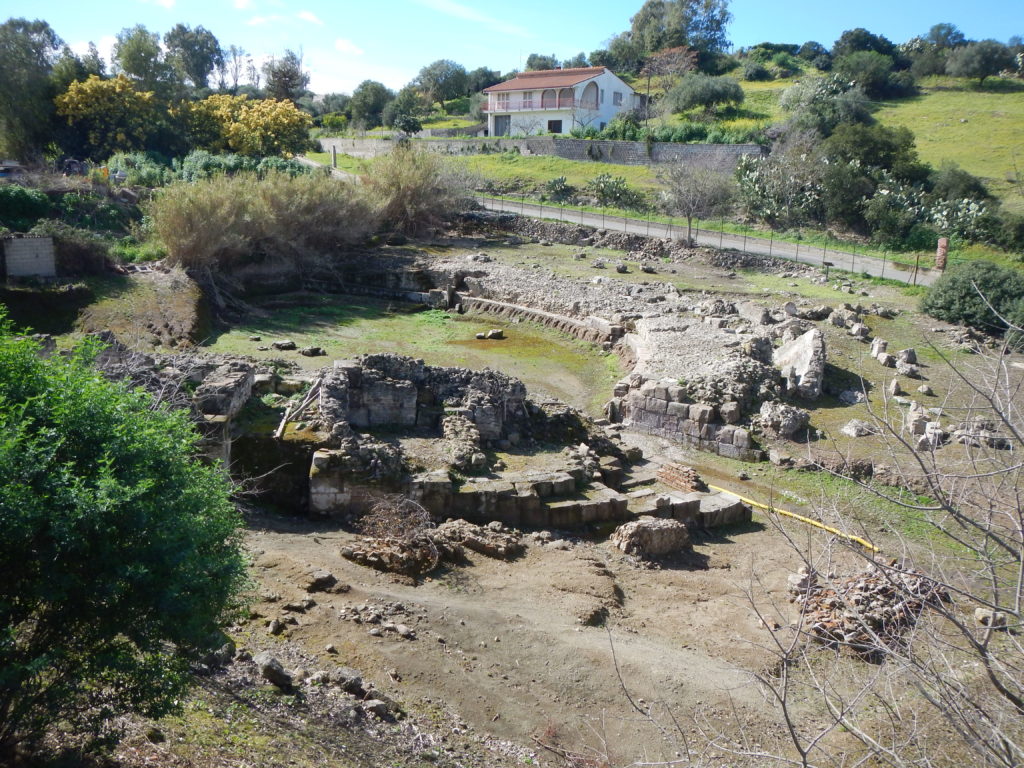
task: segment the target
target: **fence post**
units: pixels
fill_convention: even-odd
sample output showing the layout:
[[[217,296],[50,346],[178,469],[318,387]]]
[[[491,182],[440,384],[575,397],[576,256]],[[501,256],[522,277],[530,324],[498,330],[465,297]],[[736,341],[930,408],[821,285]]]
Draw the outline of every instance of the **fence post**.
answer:
[[[719,247],[721,250],[723,246],[724,230],[724,216],[720,223],[720,242]]]
[[[769,255],[770,259],[772,256],[773,246],[774,232],[773,228],[770,232]]]
[[[881,273],[880,277],[884,277],[885,266],[886,262],[887,254],[887,250],[886,250],[884,251],[883,252],[883,261],[882,266]]]

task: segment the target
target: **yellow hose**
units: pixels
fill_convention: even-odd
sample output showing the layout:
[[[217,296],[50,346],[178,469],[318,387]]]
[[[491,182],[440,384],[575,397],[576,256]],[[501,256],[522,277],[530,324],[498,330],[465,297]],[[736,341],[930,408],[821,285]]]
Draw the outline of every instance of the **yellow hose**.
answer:
[[[745,503],[763,509],[768,510],[813,526],[858,544],[868,550],[879,553],[880,549],[861,537],[851,535],[812,519],[786,510],[763,504],[735,493],[733,491],[709,484],[708,488],[735,496]]]

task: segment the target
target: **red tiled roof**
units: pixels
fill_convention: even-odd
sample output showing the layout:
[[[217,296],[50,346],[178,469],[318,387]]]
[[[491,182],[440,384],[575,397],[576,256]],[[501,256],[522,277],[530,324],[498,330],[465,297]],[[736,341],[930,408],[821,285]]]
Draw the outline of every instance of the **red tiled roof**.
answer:
[[[588,67],[580,68],[531,71],[522,73],[512,79],[485,89],[484,93],[525,90],[537,90],[549,88],[559,88],[572,86],[597,76],[605,71],[605,67]]]

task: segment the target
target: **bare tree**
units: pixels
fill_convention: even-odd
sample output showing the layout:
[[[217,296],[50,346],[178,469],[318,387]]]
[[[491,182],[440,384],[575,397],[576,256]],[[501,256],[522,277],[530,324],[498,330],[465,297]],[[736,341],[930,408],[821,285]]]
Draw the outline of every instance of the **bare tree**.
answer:
[[[887,418],[885,411],[876,415],[876,425],[885,439],[888,486],[848,476],[868,493],[887,500],[926,522],[932,531],[924,543],[898,539],[885,558],[834,539],[815,551],[810,542],[787,537],[804,562],[803,576],[794,583],[799,616],[789,624],[792,608],[764,603],[765,588],[753,577],[749,598],[768,627],[790,626],[771,633],[769,647],[776,664],[754,675],[779,714],[792,748],[771,755],[773,760],[805,766],[848,765],[923,766],[963,765],[1018,766],[1024,763],[1024,646],[1020,638],[1021,603],[1024,598],[1024,506],[1021,498],[1024,438],[1020,409],[1023,374],[1005,348],[978,354],[970,366],[933,347],[949,368],[951,379],[960,389],[955,422],[917,435],[905,428],[905,417]],[[843,557],[847,568],[862,563],[855,579],[816,577],[834,573]],[[733,751],[750,755],[734,737],[718,736]],[[896,616],[904,625],[895,635],[887,621]],[[840,515],[839,525],[857,526],[848,515]],[[833,615],[841,631],[822,625]]]
[[[658,175],[665,187],[662,199],[662,205],[665,211],[671,215],[686,217],[687,223],[687,244],[693,245],[692,224],[695,218],[708,218],[723,212],[728,208],[735,196],[735,183],[731,177],[704,167],[676,163],[662,168]]]
[[[676,80],[688,72],[696,70],[699,56],[698,52],[686,46],[678,46],[660,51],[649,56],[641,70],[640,74],[646,78],[646,95],[644,107],[645,123],[649,119],[651,99],[651,81],[653,76],[660,76],[669,78],[668,87],[674,84]]]

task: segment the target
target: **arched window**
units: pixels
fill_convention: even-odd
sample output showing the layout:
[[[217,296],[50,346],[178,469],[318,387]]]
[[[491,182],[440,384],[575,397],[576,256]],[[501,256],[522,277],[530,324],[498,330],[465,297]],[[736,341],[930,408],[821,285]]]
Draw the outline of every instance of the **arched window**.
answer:
[[[558,98],[558,108],[572,108],[574,101],[574,91],[570,88],[563,88],[559,91]]]
[[[555,108],[557,105],[557,96],[555,91],[551,89],[543,91],[541,107],[546,109],[549,108]]]
[[[595,82],[591,82],[587,84],[582,93],[580,101],[580,106],[585,109],[594,110],[598,110],[598,88]]]

